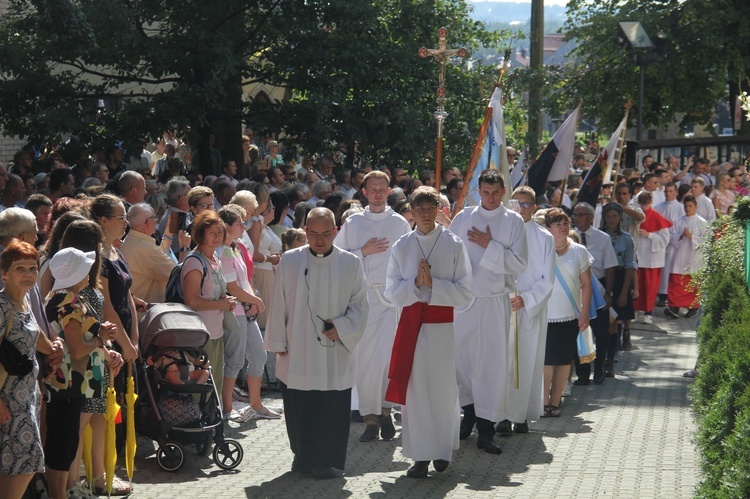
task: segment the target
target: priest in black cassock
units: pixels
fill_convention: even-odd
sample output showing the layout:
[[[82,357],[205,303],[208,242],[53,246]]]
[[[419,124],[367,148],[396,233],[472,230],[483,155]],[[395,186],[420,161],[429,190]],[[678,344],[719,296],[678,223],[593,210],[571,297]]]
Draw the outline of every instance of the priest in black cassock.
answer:
[[[308,215],[306,230],[309,245],[284,253],[276,272],[273,295],[270,304],[264,345],[266,350],[277,354],[277,376],[281,383],[287,431],[294,458],[291,470],[321,478],[339,477],[345,466],[349,429],[351,390],[355,379],[352,354],[365,328],[368,308],[364,275],[359,258],[332,245],[336,232],[334,215],[328,208],[315,208]]]

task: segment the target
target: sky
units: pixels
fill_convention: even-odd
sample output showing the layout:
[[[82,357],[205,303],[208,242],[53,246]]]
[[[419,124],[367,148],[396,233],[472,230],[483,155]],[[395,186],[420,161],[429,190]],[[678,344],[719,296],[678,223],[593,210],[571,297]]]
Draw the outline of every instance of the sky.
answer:
[[[531,0],[471,0],[478,3],[487,1],[496,2],[524,3],[530,4]],[[565,6],[568,0],[544,0],[544,6],[556,5]]]

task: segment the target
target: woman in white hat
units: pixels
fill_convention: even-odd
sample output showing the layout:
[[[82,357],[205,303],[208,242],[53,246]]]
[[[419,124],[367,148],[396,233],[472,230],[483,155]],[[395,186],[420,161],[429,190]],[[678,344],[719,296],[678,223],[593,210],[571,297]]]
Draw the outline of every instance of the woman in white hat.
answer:
[[[80,416],[84,398],[100,398],[105,388],[102,383],[101,364],[106,361],[114,375],[123,365],[122,356],[107,347],[116,335],[116,326],[108,322],[100,323],[79,296],[81,290],[92,284],[92,275],[96,286],[97,269],[92,272],[92,268],[97,261],[95,251],[85,253],[75,248],[65,248],[58,251],[48,264],[54,280],[51,292],[46,298],[45,309],[52,330],[65,340],[65,356],[61,366],[45,378],[48,394],[46,419],[48,431],[44,449],[50,497],[66,497],[66,486],[69,469],[78,448]]]

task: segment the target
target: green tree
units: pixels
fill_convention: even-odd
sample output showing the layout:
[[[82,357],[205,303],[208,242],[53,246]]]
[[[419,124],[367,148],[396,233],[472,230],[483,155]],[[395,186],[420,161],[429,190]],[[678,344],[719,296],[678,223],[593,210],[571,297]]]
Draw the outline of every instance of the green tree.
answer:
[[[243,122],[287,134],[289,146],[297,144],[307,151],[330,150],[334,141],[359,142],[367,155],[385,162],[396,161],[419,166],[434,147],[434,92],[437,85],[437,64],[416,57],[419,46],[434,46],[438,27],[447,26],[450,44],[472,50],[482,46],[497,46],[503,34],[488,32],[483,24],[470,20],[465,0],[274,0],[209,2],[189,0],[177,3],[134,0],[12,0],[0,24],[0,83],[0,126],[8,133],[29,138],[33,143],[57,142],[75,134],[84,144],[156,135],[171,126],[194,133],[206,158],[209,132],[217,135],[217,145],[226,156],[239,159],[239,138]],[[468,163],[473,140],[495,76],[493,67],[467,71],[461,66],[449,67],[447,78],[448,93],[445,159],[461,167]],[[289,89],[293,99],[272,105],[242,102],[242,85],[268,83]],[[101,99],[109,104],[103,115],[96,103]]]
[[[639,70],[630,52],[616,43],[618,21],[639,20],[652,37],[661,32],[667,36],[666,50],[662,60],[647,65],[644,104],[644,125],[663,126],[679,118],[681,126],[710,124],[718,100],[728,99],[732,107],[740,85],[747,86],[747,72],[750,55],[746,50],[750,43],[750,4],[742,0],[667,0],[663,1],[603,0],[596,2],[573,0],[568,4],[568,21],[564,28],[568,39],[577,39],[579,44],[572,54],[572,63],[562,68],[550,68],[547,76],[550,87],[548,106],[552,114],[582,98],[584,117],[598,121],[604,130],[614,129],[622,116],[625,101],[637,102]]]

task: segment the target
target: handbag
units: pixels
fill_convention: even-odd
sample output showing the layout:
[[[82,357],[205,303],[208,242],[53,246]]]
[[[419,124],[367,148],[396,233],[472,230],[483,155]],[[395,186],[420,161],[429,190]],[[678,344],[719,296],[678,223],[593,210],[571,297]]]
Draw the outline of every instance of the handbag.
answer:
[[[9,341],[4,341],[6,337],[12,329],[14,322],[14,316],[12,307],[9,312],[4,331],[3,337],[0,341],[0,363],[8,375],[17,376],[25,376],[32,372],[34,366],[33,357],[30,355],[22,353],[14,344]]]
[[[577,339],[577,348],[580,364],[590,363],[596,359],[596,349],[592,331],[589,325],[584,330],[580,330]],[[559,256],[555,254],[556,260],[555,268],[556,276],[576,312],[580,315],[580,309],[569,286],[573,281]]]

